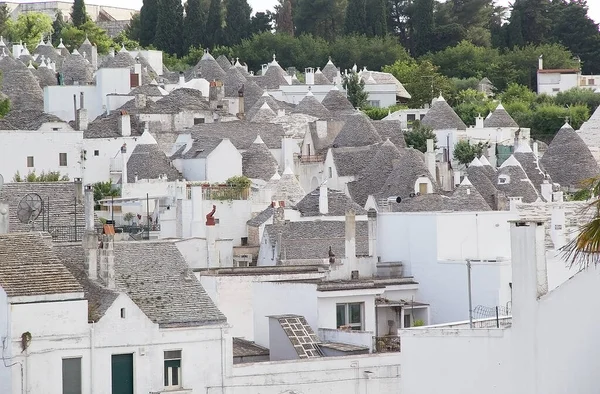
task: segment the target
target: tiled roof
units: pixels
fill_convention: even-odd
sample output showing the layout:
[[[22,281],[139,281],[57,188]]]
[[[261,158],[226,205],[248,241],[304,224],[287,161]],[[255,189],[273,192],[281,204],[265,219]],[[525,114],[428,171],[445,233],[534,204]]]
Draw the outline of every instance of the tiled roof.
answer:
[[[497,176],[497,189],[505,193],[509,197],[522,197],[522,201],[526,203],[532,203],[539,199],[538,192],[528,177],[520,164],[512,154],[502,165],[498,171]],[[509,181],[505,182],[501,180],[506,178],[507,176]]]
[[[288,337],[298,356],[300,359],[321,358],[322,354],[319,348],[319,339],[303,316],[291,315],[285,315],[281,316],[275,316],[284,332]]]
[[[266,209],[262,211],[252,218],[253,219],[248,220],[246,224],[251,227],[258,227],[265,223],[267,221],[273,216],[274,212],[274,208],[270,204]]]
[[[57,85],[57,78],[55,72],[51,69],[45,66],[40,66],[33,72],[39,84],[42,89],[47,86],[53,86]]]
[[[272,189],[272,200],[279,201],[284,201],[288,204],[294,205],[305,196],[305,192],[293,172],[288,168],[283,173],[280,180],[276,183]]]
[[[415,193],[415,184],[420,177],[425,177],[429,179],[433,186],[434,192],[437,188],[436,181],[429,172],[423,158],[423,154],[418,150],[411,148],[407,148],[400,151],[401,155],[398,161],[393,164],[393,168],[383,185],[381,185],[380,192],[373,190],[371,194],[377,195],[381,198],[396,197],[400,197],[404,199],[409,197],[411,193]]]
[[[181,174],[171,165],[169,160],[157,144],[138,144],[133,151],[127,162],[127,181],[134,184],[136,175],[139,180],[146,179],[157,179],[162,176],[166,175],[169,181],[173,181],[182,178]]]
[[[374,156],[379,149],[380,144],[375,144],[373,145],[358,147],[336,148],[332,148],[331,151],[338,176],[357,176],[364,168]]]
[[[250,357],[265,356],[269,356],[270,352],[267,348],[258,345],[251,341],[246,340],[242,338],[232,337],[233,357]]]
[[[378,193],[384,185],[394,167],[394,162],[400,160],[401,153],[395,145],[388,140],[380,146],[378,150],[362,171],[355,181],[348,183],[348,190],[353,200],[359,205],[364,206],[369,195],[374,195]]]
[[[346,117],[346,121],[344,125],[333,141],[333,147],[337,148],[342,147],[349,147],[366,146],[381,142],[383,141],[369,118],[361,112],[358,112]]]
[[[329,246],[336,256],[336,260],[343,258],[345,254],[345,221],[324,220],[322,221],[309,221],[287,222],[283,224],[270,224],[265,226],[265,232],[273,245],[281,240],[279,260],[304,260],[325,259],[329,258]],[[367,221],[356,221],[356,256],[367,256],[369,251],[368,244],[368,226]]]
[[[406,144],[402,130],[401,126],[401,122],[396,120],[380,120],[378,121],[372,121],[373,125],[383,141],[389,139],[393,143],[399,148],[406,148]]]
[[[104,113],[88,124],[88,128],[83,132],[84,138],[88,139],[93,138],[112,138],[121,136],[119,126],[121,115],[120,111],[113,111],[109,114]],[[130,116],[131,134],[133,136],[138,136],[143,134],[144,130],[144,124],[138,120],[137,116]]]
[[[466,130],[466,125],[465,124],[444,99],[441,95],[433,104],[422,120],[421,123],[434,129],[434,130],[449,129]]]
[[[597,163],[589,149],[578,134],[572,129],[570,125],[565,124],[557,133],[548,147],[548,149],[541,159],[541,163],[554,181],[565,187],[581,187],[581,182],[598,175],[600,171]]]
[[[31,226],[23,223],[18,219],[17,213],[19,203],[24,196],[31,193],[36,193],[42,198],[45,210],[34,223],[34,229],[38,230],[42,230],[42,217],[52,227],[56,226],[65,228],[74,226],[75,220],[74,212],[75,210],[75,203],[77,195],[76,186],[73,182],[11,182],[5,184],[0,190],[0,201],[6,201],[9,206],[9,231],[14,232],[25,232],[31,230]],[[79,202],[76,209],[77,223],[79,227],[85,223],[84,210],[83,205]]]
[[[543,166],[539,161],[537,157],[533,152],[527,143],[521,142],[521,143],[514,153],[516,159],[521,165],[528,177],[539,192],[541,192],[541,185],[547,180],[552,183],[550,176],[546,177],[546,172]]]
[[[146,242],[120,242],[114,244],[115,264],[115,275],[117,290],[124,292],[133,300],[149,319],[163,327],[180,327],[222,323],[226,322],[225,316],[220,312],[189,268],[183,257],[173,242],[155,241]]]
[[[495,110],[484,120],[484,127],[497,128],[512,127],[510,128],[520,127],[500,103]]]
[[[238,97],[238,92],[243,85],[244,87],[244,92],[246,87],[247,79],[241,72],[239,68],[230,66],[224,69],[226,74],[223,79],[224,89],[225,93],[225,97]]]
[[[345,94],[340,91],[337,87],[333,86],[332,88],[326,95],[321,103],[327,109],[332,112],[347,112],[351,113],[355,111],[355,109],[347,98]]]
[[[83,292],[83,288],[57,257],[51,247],[46,235],[31,233],[18,233],[0,234],[0,286],[6,293],[8,297],[32,296]]]
[[[94,80],[93,75],[94,71],[92,65],[78,53],[74,53],[65,58],[63,64],[62,68],[63,80],[65,85],[86,85],[92,83]]]
[[[252,179],[261,179],[265,181],[269,181],[276,171],[278,167],[278,163],[269,150],[261,138],[258,135],[256,139],[253,143],[246,151],[242,153],[242,167],[243,175]]]
[[[487,175],[482,165],[475,165],[471,164],[467,169],[467,173],[469,180],[472,184],[475,187],[491,208],[495,208],[496,204],[496,198],[497,190],[494,182],[491,181]]]
[[[259,134],[269,149],[281,149],[281,142],[284,135],[284,131],[282,126],[277,124],[262,123],[258,123],[243,121],[235,121],[231,122],[220,122],[200,124],[190,128],[192,136],[212,136],[222,138],[229,138],[235,147],[239,150],[249,149]]]
[[[324,216],[344,216],[347,211],[351,209],[358,215],[365,215],[368,213],[362,207],[357,204],[343,192],[327,188],[328,202],[328,213]],[[319,199],[320,193],[320,188],[317,188],[308,194],[294,206],[294,209],[300,212],[303,217],[321,216]]]
[[[321,119],[330,117],[330,112],[317,100],[310,91],[297,105],[292,112],[295,113],[300,113],[312,116]]]
[[[227,71],[231,66],[232,68],[232,64],[229,60],[225,55],[221,54],[216,59],[216,61],[223,70],[227,72]]]
[[[37,110],[22,109],[14,107],[4,118],[5,120],[18,129],[23,130],[38,130],[44,123],[51,122],[59,122],[64,123],[63,120],[54,115]]]
[[[55,245],[53,249],[60,260],[77,280],[83,288],[85,298],[88,300],[88,318],[90,322],[98,322],[104,315],[119,295],[116,291],[109,290],[96,281],[90,280],[84,266],[85,257],[84,256],[84,249],[80,243],[62,243]]]

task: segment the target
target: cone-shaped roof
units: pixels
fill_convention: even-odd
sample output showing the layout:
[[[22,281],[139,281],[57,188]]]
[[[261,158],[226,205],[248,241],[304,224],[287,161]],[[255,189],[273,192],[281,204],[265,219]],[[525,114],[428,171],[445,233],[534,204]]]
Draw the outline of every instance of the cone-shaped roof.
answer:
[[[500,103],[492,113],[484,121],[484,127],[497,128],[503,128],[507,127],[514,128],[518,128],[519,126],[516,122],[505,109]]]
[[[40,65],[37,70],[33,71],[34,74],[39,84],[42,89],[47,86],[53,86],[57,85],[57,80],[55,72],[44,64],[44,66]]]
[[[83,55],[84,53],[86,54],[88,59],[92,59],[92,55],[93,47],[86,34],[86,37],[84,41],[79,48],[79,52]]]
[[[347,211],[352,210],[358,215],[364,215],[368,213],[362,207],[357,204],[343,192],[327,188],[328,213],[324,216],[344,216]],[[317,188],[309,193],[299,202],[294,207],[294,209],[298,210],[302,217],[310,217],[323,216],[320,212],[320,188]]]
[[[429,172],[423,158],[423,154],[418,150],[411,148],[406,148],[401,151],[401,158],[395,163],[393,168],[381,189],[379,194],[379,198],[386,198],[394,196],[402,197],[402,199],[409,198],[412,193],[415,193],[415,185],[418,179],[423,177],[428,178],[432,184],[434,192],[437,188],[435,180]]]
[[[257,85],[253,80],[248,79],[244,85],[244,101],[246,109],[252,108],[264,93],[264,90]]]
[[[495,183],[490,180],[483,166],[477,159],[478,165],[472,162],[467,169],[467,175],[472,185],[477,189],[479,193],[486,202],[490,208],[495,209],[497,205],[496,197],[497,191]]]
[[[344,111],[353,112],[355,109],[347,98],[345,94],[340,91],[337,87],[333,86],[332,88],[326,95],[321,103],[327,109],[332,112],[339,112]]]
[[[578,132],[578,134],[586,144],[587,146],[592,147],[600,147],[600,105],[588,120],[583,124]]]
[[[540,198],[536,189],[515,157],[512,154],[502,165],[498,171],[497,176],[497,189],[505,193],[509,197],[522,197],[522,201],[526,203],[530,203],[534,202]]]
[[[433,104],[423,119],[421,123],[433,128],[435,130],[449,129],[466,130],[466,125],[449,105],[441,95],[437,99]]]
[[[322,70],[322,72],[328,80],[333,82],[333,81],[338,74],[338,70],[334,63],[332,61],[330,57],[329,60],[325,66]]]
[[[523,169],[538,191],[541,192],[541,186],[544,181],[547,180],[552,184],[551,178],[546,176],[546,172],[543,166],[530,148],[528,143],[521,141],[514,153],[514,156],[521,165]]]
[[[457,189],[454,192],[451,197],[449,203],[449,208],[458,211],[488,211],[492,210],[489,204],[483,197],[475,186],[469,181],[468,177],[465,177],[463,181]]]
[[[216,61],[224,71],[227,71],[231,66],[232,68],[232,64],[229,60],[225,55],[221,54],[216,59]]]
[[[268,67],[264,75],[258,80],[261,87],[265,89],[279,89],[281,85],[289,85],[285,78],[286,72],[277,64],[271,63]]]
[[[479,160],[483,166],[486,174],[491,181],[495,183],[496,179],[496,175],[497,171],[496,170],[491,164],[487,158],[483,155],[479,157]]]
[[[266,102],[261,106],[261,107],[253,116],[250,120],[251,122],[262,123],[267,123],[271,120],[276,117],[276,113],[272,110]]]
[[[541,163],[551,177],[553,181],[558,183],[564,187],[581,187],[581,182],[598,175],[600,171],[597,163],[589,149],[580,137],[569,124],[565,124],[557,133],[542,158]]]
[[[243,175],[252,179],[260,179],[268,182],[276,172],[278,165],[276,160],[260,137],[258,135],[254,142],[242,155],[242,167]]]
[[[210,53],[206,51],[198,63],[195,68],[196,72],[200,74],[200,77],[210,81],[216,80],[221,81],[225,78],[226,73],[225,72]]]
[[[21,62],[9,56],[4,56],[0,58],[0,69],[2,72],[2,77],[1,81],[2,87],[1,92],[10,98],[11,110],[32,110],[43,111],[43,93],[37,80],[31,71]]]
[[[330,117],[330,112],[315,98],[313,94],[309,91],[305,97],[299,102],[292,112],[295,113],[300,113],[312,116],[321,119]]]
[[[329,85],[333,82],[327,78],[322,71],[319,68],[315,71],[314,76],[314,84],[317,85]]]
[[[275,99],[267,93],[265,91],[246,112],[246,119],[252,119],[265,103],[271,108],[274,112],[281,108]]]
[[[65,85],[86,85],[93,82],[93,68],[89,62],[84,57],[78,53],[74,53],[64,59],[62,70]]]
[[[289,205],[294,205],[300,201],[306,194],[296,177],[289,167],[287,167],[280,179],[272,190],[272,199],[276,201],[285,201]]]
[[[242,74],[238,67],[230,66],[226,71],[225,76],[223,80],[225,95],[227,97],[238,97],[238,93],[241,87],[244,86],[244,94],[247,81],[246,77]]]
[[[333,141],[333,147],[354,147],[370,145],[381,142],[381,138],[368,117],[360,111],[351,115],[347,116],[346,121],[339,133]]]

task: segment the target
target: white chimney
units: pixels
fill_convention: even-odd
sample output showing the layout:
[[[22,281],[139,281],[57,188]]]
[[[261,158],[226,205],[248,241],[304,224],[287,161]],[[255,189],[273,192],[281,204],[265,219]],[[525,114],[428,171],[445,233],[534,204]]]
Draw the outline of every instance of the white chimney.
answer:
[[[320,185],[319,190],[319,213],[322,215],[327,215],[328,213],[328,189],[325,183],[324,183]]]
[[[308,85],[314,85],[315,81],[314,72],[315,72],[314,68],[306,68],[305,71],[305,84]]]
[[[345,219],[345,256],[347,263],[353,263],[356,257],[356,231],[355,222],[356,220],[354,211],[350,210],[346,212]]]
[[[550,232],[553,245],[555,250],[559,250],[561,248],[566,244],[566,240],[565,236],[566,232],[566,227],[565,213],[564,209],[560,206],[553,206],[551,214],[551,225]]]
[[[83,108],[81,108],[76,111],[77,118],[75,123],[76,123],[77,130],[82,131],[83,131],[87,130],[89,122],[88,120],[88,116],[87,109]]]
[[[183,86],[185,83],[185,76],[183,72],[180,72],[179,75],[179,79],[178,84],[179,86]]]
[[[522,197],[509,197],[509,211],[514,212],[518,211],[517,210],[517,205],[522,204]]]
[[[454,186],[456,187],[461,184],[460,177],[460,171],[454,171],[453,174]]]
[[[434,140],[432,139],[427,139],[426,144],[427,142],[427,150],[425,154],[425,159],[428,170],[434,179],[437,179],[436,162],[436,154],[434,148]]]
[[[539,70],[543,70],[544,69],[543,66],[543,55],[540,55],[538,59],[538,68]]]
[[[537,392],[537,383],[538,375],[536,371],[538,363],[538,353],[536,344],[538,343],[538,321],[539,317],[538,304],[540,298],[548,292],[547,269],[545,255],[545,227],[542,221],[525,219],[511,222],[511,250],[512,272],[512,321],[511,340],[513,348],[512,354],[519,355],[512,358],[513,374],[513,381],[518,382],[519,388],[518,393],[532,393]]]
[[[368,219],[368,232],[369,252],[369,256],[377,258],[377,212],[374,208],[370,208],[367,213]]]
[[[123,111],[122,111],[120,116],[119,119],[119,131],[121,135],[121,136],[126,137],[131,136],[131,121],[130,116],[127,112]]]
[[[209,226],[205,226],[204,222],[203,211],[203,201],[202,186],[198,185],[199,186],[191,186],[191,205],[192,211],[191,230],[190,232],[192,237],[205,237],[204,230]]]
[[[534,141],[532,145],[533,147],[533,152],[535,156],[539,158],[539,143],[536,141]]]
[[[541,192],[542,196],[547,202],[551,202],[553,198],[553,185],[551,184],[546,180],[545,179],[541,185]]]
[[[484,128],[484,118],[480,115],[475,118],[475,128],[480,129]]]
[[[92,185],[86,185],[84,189],[84,204],[85,226],[85,231],[82,243],[85,255],[84,267],[88,276],[88,278],[93,280],[97,279],[97,258],[98,238],[94,230],[94,197]]]

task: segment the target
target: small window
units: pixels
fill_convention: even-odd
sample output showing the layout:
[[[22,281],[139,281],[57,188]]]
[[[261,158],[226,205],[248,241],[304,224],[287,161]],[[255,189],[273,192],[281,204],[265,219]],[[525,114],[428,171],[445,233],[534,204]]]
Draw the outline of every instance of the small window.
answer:
[[[309,144],[307,144],[307,148],[308,156],[312,155],[311,154],[311,145]]]
[[[408,114],[407,117],[407,123],[409,123],[410,124],[416,120],[416,115],[414,114]]]
[[[123,317],[123,320],[126,316],[126,312],[125,308],[121,308],[120,311],[120,315],[122,319]]]
[[[94,150],[94,156],[99,156],[99,150]]]
[[[555,92],[559,92],[560,90],[560,88],[553,88],[552,91]]]
[[[411,326],[411,315],[409,314],[405,314],[404,317],[404,328],[410,328]]]
[[[59,128],[58,127],[54,127],[53,126],[52,131],[59,131]]]
[[[205,123],[205,119],[203,118],[194,118],[194,125],[201,124]]]
[[[337,327],[339,328],[343,326],[349,327],[353,330],[363,331],[363,317],[364,303],[348,303],[346,304],[336,304],[336,313]]]
[[[369,100],[368,103],[369,106],[375,108],[380,108],[380,100]]]
[[[426,194],[427,194],[427,190],[428,184],[426,183],[419,183],[419,192],[421,195]]]
[[[595,79],[588,79],[588,85],[595,85]]]
[[[173,351],[164,351],[164,387],[169,388],[181,387],[181,350],[177,350]]]
[[[27,159],[27,167],[29,168],[33,168],[34,166],[34,157],[32,156],[28,156]]]
[[[67,153],[59,153],[59,166],[63,166],[61,167],[67,166]]]
[[[510,183],[510,177],[506,175],[501,175],[498,180],[498,184],[506,184]]]
[[[332,167],[328,167],[328,172],[329,178],[332,178]]]
[[[82,392],[81,362],[81,358],[66,358],[62,360],[62,394],[81,394]]]

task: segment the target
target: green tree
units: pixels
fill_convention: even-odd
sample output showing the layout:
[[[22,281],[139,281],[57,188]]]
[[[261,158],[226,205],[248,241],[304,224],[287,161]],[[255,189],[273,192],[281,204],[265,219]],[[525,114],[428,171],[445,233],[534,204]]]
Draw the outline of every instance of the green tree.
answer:
[[[475,122],[475,118],[479,116],[486,117],[495,105],[492,101],[487,98],[484,93],[471,89],[467,89],[458,93],[456,100],[458,104],[453,108],[466,125],[473,125]]]
[[[534,102],[536,98],[536,94],[530,90],[527,86],[516,84],[518,83],[511,83],[505,91],[501,93],[499,97],[500,101],[504,104],[509,104],[515,102],[519,102],[524,103],[528,106],[531,106]]]
[[[434,139],[434,147],[437,140],[437,138],[435,133],[431,127],[424,125],[419,121],[415,120],[412,125],[412,129],[404,131],[404,136],[406,143],[406,147],[412,147],[424,153],[427,149],[427,139]]]
[[[99,201],[106,198],[113,197],[121,197],[121,191],[110,181],[106,182],[98,182],[93,184],[93,188],[94,200],[96,204],[96,208],[99,209]]]
[[[184,45],[186,50],[192,47],[202,47],[205,33],[206,16],[202,1],[200,0],[188,0],[185,5],[185,15],[183,31]]]
[[[79,47],[86,37],[87,36],[90,41],[97,46],[98,53],[103,54],[108,53],[109,49],[114,46],[113,40],[108,36],[106,31],[101,28],[92,21],[90,19],[78,28],[76,26],[70,25],[62,30],[62,37],[64,45],[71,50]]]
[[[183,30],[183,7],[180,0],[158,0],[158,15],[156,27],[156,33],[154,39],[154,45],[159,49],[172,54],[176,54],[180,56],[184,54],[182,38]]]
[[[208,13],[208,17],[205,30],[206,34],[205,45],[209,48],[219,45],[223,43],[223,12],[221,0],[211,0]]]
[[[44,35],[52,32],[52,21],[50,17],[42,13],[33,12],[19,15],[16,21],[11,20],[7,21],[8,35],[11,41],[17,41],[21,40],[27,44],[29,48],[34,48]]]
[[[462,78],[468,78],[475,77],[480,79],[484,77],[489,76],[495,64],[500,61],[501,57],[497,49],[486,48],[475,45],[467,41],[463,41],[453,47],[449,47],[442,51],[426,56],[431,62],[439,67],[441,73],[449,77]]]
[[[21,176],[18,170],[13,177],[13,182],[64,182],[69,181],[69,177],[66,175],[60,175],[60,172],[58,171],[41,172],[40,174],[36,174],[35,170],[28,173],[25,177]]]
[[[250,31],[251,15],[251,8],[246,0],[228,0],[226,4],[226,9],[225,26],[224,31],[225,45],[236,45],[249,35]]]
[[[366,17],[368,29],[367,33],[371,35],[378,36],[385,36],[387,33],[387,0],[367,0],[366,13]]]
[[[292,0],[279,0],[279,4],[275,5],[275,28],[278,33],[283,33],[294,37],[294,27],[292,11]]]
[[[140,13],[138,12],[133,15],[129,24],[125,30],[126,37],[133,41],[139,42],[141,37],[141,24]]]
[[[410,0],[388,0],[386,12],[388,25],[387,29],[389,33],[398,37],[405,48],[410,48],[410,44],[409,39],[411,35],[410,28],[409,8],[410,4]]]
[[[274,14],[268,11],[269,12],[257,12],[252,16],[250,24],[250,32],[249,36],[267,31],[267,32],[271,32]]]
[[[584,88],[573,88],[566,91],[559,92],[555,97],[554,102],[558,105],[566,107],[581,104],[586,105],[591,113],[595,112],[595,111],[600,105],[600,94],[595,93],[593,90]]]
[[[70,25],[65,21],[63,16],[62,11],[58,10],[55,15],[55,19],[52,25],[53,32],[52,35],[52,41],[55,46],[59,45],[60,39],[62,37],[62,33],[65,28]]]
[[[345,24],[345,33],[349,35],[352,34],[366,34],[368,29],[367,25],[366,4],[366,0],[348,0],[348,6],[346,11]]]
[[[415,57],[423,55],[430,51],[432,45],[432,41],[434,30],[434,0],[415,0],[413,4],[411,22],[413,29],[413,37],[412,41],[411,52]]]
[[[346,91],[348,100],[351,102],[354,108],[362,108],[366,106],[367,101],[368,97],[368,93],[364,89],[365,83],[357,73],[350,73],[344,78],[343,85]]]
[[[139,48],[140,46],[139,42],[134,40],[130,39],[125,31],[122,31],[115,37],[113,39],[114,46],[118,48],[124,46],[128,50],[134,50]]]
[[[472,162],[474,158],[482,155],[485,148],[487,148],[487,143],[479,142],[473,146],[468,140],[460,140],[455,146],[453,151],[453,155],[456,160],[461,164],[468,166]]]
[[[0,3],[0,34],[2,35],[6,35],[7,33],[8,28],[7,24],[10,19],[10,11],[7,4],[6,3],[2,3],[1,5]]]
[[[86,8],[85,5],[84,0],[74,0],[72,8],[71,16],[72,22],[74,26],[79,27],[85,23],[90,19],[86,12]]]
[[[140,11],[140,36],[139,40],[141,45],[145,47],[153,44],[155,36],[157,24],[158,14],[158,0],[143,0],[143,4]]]
[[[343,34],[344,28],[344,14],[346,10],[347,0],[294,0],[293,17],[297,33],[306,33],[329,40],[333,40]]]

